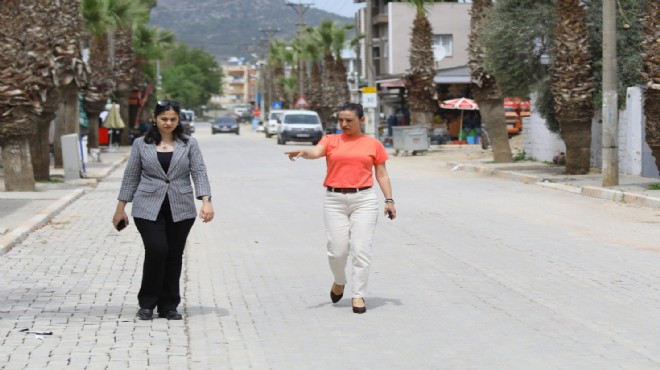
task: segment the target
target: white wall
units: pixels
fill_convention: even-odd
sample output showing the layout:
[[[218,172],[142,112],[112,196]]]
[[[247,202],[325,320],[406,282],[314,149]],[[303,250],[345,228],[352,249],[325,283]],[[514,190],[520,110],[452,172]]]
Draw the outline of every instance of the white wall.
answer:
[[[437,3],[428,5],[429,12],[427,16],[432,26],[434,34],[453,34],[453,56],[445,58],[436,65],[440,69],[464,66],[468,63],[468,55],[467,51],[470,29],[470,17],[469,13],[472,4],[456,3]],[[389,69],[388,74],[403,74],[409,69],[409,50],[413,22],[416,15],[415,7],[409,3],[398,3],[390,2],[389,7]]]
[[[627,91],[626,109],[619,112],[619,131],[618,135],[619,159],[619,172],[631,175],[659,177],[657,171],[649,170],[649,161],[653,161],[651,170],[655,168],[654,158],[644,153],[651,152],[644,140],[644,129],[642,103],[642,90],[638,87],[630,87]],[[552,158],[560,152],[565,152],[565,146],[559,136],[548,131],[544,119],[532,111],[531,119],[526,119],[523,124],[523,146],[526,153],[537,160],[542,161],[552,161]],[[591,167],[602,168],[602,124],[599,113],[592,123]],[[533,107],[535,97],[533,95],[532,102]]]

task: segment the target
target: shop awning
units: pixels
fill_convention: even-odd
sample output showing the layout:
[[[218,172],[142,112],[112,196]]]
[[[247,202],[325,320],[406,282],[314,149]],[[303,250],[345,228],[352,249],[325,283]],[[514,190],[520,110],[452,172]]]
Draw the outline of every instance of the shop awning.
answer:
[[[434,78],[434,82],[437,84],[469,84],[471,81],[471,73],[470,68],[466,66],[456,67],[442,69],[438,70]]]
[[[397,87],[406,88],[406,82],[402,79],[385,79],[387,80],[383,80],[377,81],[377,84],[379,84],[381,88],[388,88]]]

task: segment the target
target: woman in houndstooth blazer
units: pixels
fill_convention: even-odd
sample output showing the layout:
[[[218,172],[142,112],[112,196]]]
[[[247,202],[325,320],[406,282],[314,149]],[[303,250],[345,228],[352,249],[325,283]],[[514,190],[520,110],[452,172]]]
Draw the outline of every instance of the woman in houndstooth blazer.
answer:
[[[154,123],[143,137],[135,140],[124,174],[113,222],[118,231],[130,223],[125,211],[126,203],[132,202],[132,215],[143,240],[145,251],[142,282],[138,297],[140,308],[137,315],[141,320],[153,319],[153,310],[157,308],[159,317],[175,320],[183,319],[176,309],[180,302],[179,282],[182,266],[182,257],[187,237],[196,218],[195,196],[203,202],[199,216],[205,223],[211,221],[214,215],[211,199],[211,191],[206,169],[200,149],[195,139],[184,134],[179,120],[180,106],[177,101],[159,100],[154,111]]]

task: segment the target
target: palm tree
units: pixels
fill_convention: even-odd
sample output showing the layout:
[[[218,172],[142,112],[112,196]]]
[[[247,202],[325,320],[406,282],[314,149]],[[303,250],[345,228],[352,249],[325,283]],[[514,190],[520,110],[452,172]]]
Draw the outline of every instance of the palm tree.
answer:
[[[656,0],[646,0],[644,4],[645,6],[645,15],[642,21],[644,25],[644,40],[642,43],[643,68],[642,73],[645,83],[644,98],[644,113],[646,120],[645,128],[646,136],[646,141],[650,147],[653,155],[656,159],[656,167],[660,170],[660,48],[658,48],[658,35],[660,32],[660,24],[659,20],[660,14],[659,5]]]
[[[307,35],[303,43],[303,51],[305,59],[311,63],[310,78],[309,82],[306,86],[305,95],[307,100],[310,105],[310,109],[316,110],[318,107],[322,99],[321,90],[322,79],[320,65],[319,65],[322,56],[320,47],[311,35]]]
[[[346,72],[341,59],[341,51],[346,43],[346,31],[352,27],[349,25],[341,26],[332,20],[324,20],[318,27],[308,29],[311,36],[317,43],[323,53],[322,66],[321,100],[318,109],[321,117],[324,122],[330,122],[332,116],[348,99],[348,89],[346,79]]]
[[[435,74],[435,70],[434,66],[435,62],[432,48],[433,42],[433,32],[432,27],[426,15],[426,5],[436,1],[424,0],[405,0],[416,8],[416,16],[413,22],[410,48],[409,55],[410,69],[407,76],[409,84],[408,92],[409,96],[408,103],[411,115],[410,119],[412,125],[423,125],[428,126],[432,121],[433,115],[437,108],[437,103],[434,99],[435,93],[435,86],[433,80]]]
[[[555,113],[560,126],[561,136],[566,146],[566,170],[568,174],[587,174],[590,169],[591,128],[594,111],[592,100],[594,88],[594,80],[591,68],[592,59],[589,50],[589,39],[588,30],[585,20],[585,10],[580,0],[558,0],[555,6],[555,13],[559,21],[553,30],[555,45],[553,52],[553,61],[551,73],[551,86],[555,101]]]
[[[483,57],[485,52],[479,37],[481,33],[481,25],[487,10],[492,4],[492,0],[473,0],[471,14],[471,30],[469,44],[469,65],[471,69],[472,89],[475,99],[478,103],[482,120],[482,124],[487,131],[491,140],[495,162],[504,163],[513,161],[508,138],[502,94],[496,79],[485,70]]]
[[[41,114],[32,116],[30,125],[36,127],[30,138],[30,157],[35,181],[48,181],[50,177],[50,154],[49,129],[60,101],[59,92],[55,85],[61,81],[57,79],[58,73],[53,67],[57,65],[54,52],[55,50],[54,39],[50,36],[56,27],[68,27],[60,23],[61,17],[52,17],[59,9],[51,2],[35,2],[31,8],[35,27],[27,28],[30,35],[27,40],[30,44],[29,63],[34,71],[40,72],[34,74],[34,87],[38,89],[41,96],[42,104]],[[39,34],[40,30],[47,34]]]
[[[112,31],[115,18],[109,12],[109,4],[107,0],[82,0],[82,15],[85,22],[86,33],[91,37],[90,44],[90,54],[89,63],[91,71],[89,83],[84,96],[84,108],[89,117],[88,144],[89,148],[98,148],[99,115],[103,111],[110,94],[114,88],[112,73],[109,62],[109,53],[108,32]]]
[[[54,41],[53,50],[57,62],[53,71],[53,76],[60,91],[60,103],[56,113],[55,126],[55,138],[53,146],[55,166],[62,168],[62,151],[60,137],[69,134],[79,133],[79,113],[78,94],[79,88],[84,87],[87,81],[87,69],[82,60],[81,44],[82,36],[82,29],[81,4],[80,0],[61,0],[58,16],[58,26],[51,30],[51,37]]]
[[[353,25],[347,25],[343,26],[336,26],[333,33],[333,52],[335,57],[334,66],[332,70],[334,86],[336,97],[336,101],[339,103],[337,109],[350,100],[350,93],[348,88],[346,67],[341,54],[347,45],[347,31],[353,28]]]
[[[277,82],[280,78],[284,77],[284,64],[285,66],[284,56],[286,44],[283,40],[275,39],[270,42],[269,48],[268,61],[269,76],[268,81],[269,101],[271,102],[284,100],[284,95],[281,87]]]
[[[129,123],[129,100],[131,91],[133,88],[133,79],[135,68],[135,56],[133,48],[133,27],[140,22],[145,23],[148,21],[148,9],[145,3],[141,1],[136,2],[132,0],[110,0],[110,5],[111,13],[117,15],[116,22],[117,28],[114,34],[114,77],[116,84],[116,94],[117,100],[120,106],[120,112],[122,119],[127,123],[128,128],[122,131],[120,142],[121,145],[127,145],[129,140],[129,131],[131,127],[131,123]],[[119,14],[124,15],[119,18]]]
[[[3,113],[0,123],[0,143],[5,176],[5,191],[35,191],[35,184],[30,149],[30,142],[37,129],[35,120],[43,109],[43,103],[53,85],[50,73],[54,58],[50,45],[48,23],[52,20],[53,8],[48,4],[34,0],[8,0],[0,3],[0,109]]]

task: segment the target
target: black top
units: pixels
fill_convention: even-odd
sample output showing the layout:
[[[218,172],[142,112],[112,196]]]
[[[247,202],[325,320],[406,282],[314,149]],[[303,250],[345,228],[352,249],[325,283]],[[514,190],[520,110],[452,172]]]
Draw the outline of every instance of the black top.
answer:
[[[157,152],[158,158],[159,161],[165,173],[167,173],[173,156],[173,152]]]

